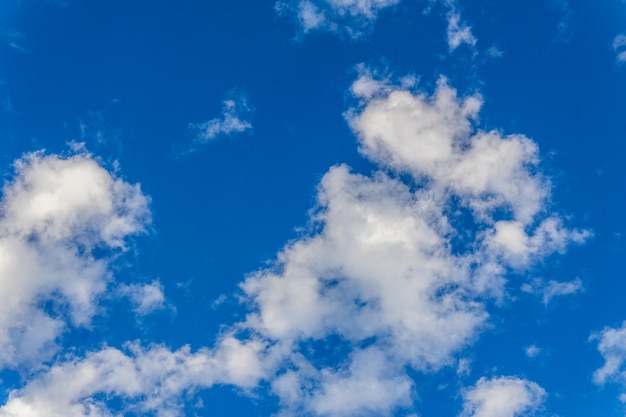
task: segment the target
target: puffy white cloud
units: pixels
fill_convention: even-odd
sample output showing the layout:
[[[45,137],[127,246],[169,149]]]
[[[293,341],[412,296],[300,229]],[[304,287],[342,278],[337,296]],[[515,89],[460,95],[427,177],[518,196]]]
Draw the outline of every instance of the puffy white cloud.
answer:
[[[461,417],[513,417],[525,415],[537,409],[545,399],[546,391],[534,382],[514,377],[499,377],[491,379],[481,378],[474,387],[468,389],[463,393],[464,407]]]
[[[285,246],[278,254],[274,265],[250,274],[241,285],[242,298],[251,308],[245,320],[232,326],[213,349],[170,351],[162,347],[130,349],[130,355],[108,347],[81,359],[55,365],[21,390],[13,392],[3,411],[7,417],[23,410],[52,410],[61,415],[106,415],[114,413],[97,400],[102,395],[118,396],[141,412],[154,412],[162,416],[176,415],[181,394],[218,383],[233,384],[249,390],[263,379],[280,401],[283,416],[308,414],[344,417],[367,414],[385,415],[412,404],[414,388],[409,372],[435,372],[446,366],[461,366],[457,354],[474,340],[488,319],[484,303],[491,296],[503,297],[508,267],[523,269],[545,256],[584,240],[587,234],[567,229],[560,215],[547,211],[551,183],[539,174],[537,145],[525,136],[482,131],[475,126],[482,99],[477,95],[461,98],[442,78],[432,95],[413,91],[415,80],[398,86],[364,72],[351,88],[361,103],[346,115],[359,140],[361,152],[381,168],[370,175],[359,175],[343,164],[331,168],[320,182],[309,231]],[[509,377],[481,382],[465,393],[466,414],[479,417],[516,415],[537,405],[544,392],[534,384]],[[48,394],[64,381],[83,374],[91,378],[62,395]]]
[[[477,95],[459,99],[455,90],[449,87],[445,78],[440,78],[436,92],[430,97],[400,89],[389,90],[389,85],[381,84],[382,97],[369,100],[363,111],[350,116],[350,123],[358,134],[363,154],[384,166],[397,171],[410,173],[419,181],[429,180],[435,188],[447,189],[461,198],[472,208],[479,219],[488,218],[495,209],[506,208],[513,212],[513,219],[525,226],[542,210],[549,195],[550,184],[532,169],[538,165],[537,145],[529,139],[521,135],[502,136],[498,131],[473,131],[472,123],[476,120],[483,99]]]
[[[1,203],[0,228],[0,367],[13,366],[35,360],[53,352],[54,340],[64,328],[68,319],[74,326],[87,324],[94,312],[97,297],[103,292],[111,278],[108,268],[108,257],[93,254],[97,248],[101,253],[124,250],[127,236],[143,232],[145,226],[150,220],[147,197],[143,195],[138,185],[131,185],[107,171],[93,158],[85,153],[67,157],[32,152],[16,162],[14,178],[5,184]],[[41,307],[47,302],[60,308],[69,314],[47,312]]]
[[[87,354],[84,358],[74,358],[53,366],[46,372],[38,376],[22,389],[11,391],[7,402],[0,408],[0,417],[98,417],[121,415],[109,408],[105,399],[119,398],[122,414],[135,413],[142,415],[147,413],[160,417],[173,417],[182,415],[180,398],[183,394],[218,384],[235,384],[244,388],[252,387],[264,376],[268,362],[261,362],[259,352],[263,345],[256,342],[243,343],[229,336],[224,336],[213,350],[203,349],[193,353],[187,346],[174,351],[162,346],[143,348],[136,343],[127,345],[125,351],[109,347]]]
[[[230,99],[224,100],[222,106],[222,114],[218,117],[202,123],[190,123],[189,130],[194,134],[194,144],[200,144],[208,142],[221,136],[226,136],[238,133],[241,133],[252,130],[253,127],[250,121],[246,120],[247,115],[251,112],[251,108],[246,101],[244,97],[239,96]]]
[[[369,412],[384,414],[410,403],[410,381],[405,367],[428,373],[456,363],[455,354],[472,341],[488,318],[482,300],[493,295],[502,296],[506,267],[525,268],[550,253],[564,251],[568,244],[583,242],[588,233],[566,229],[559,214],[546,212],[551,183],[539,174],[536,144],[524,136],[481,131],[474,126],[482,101],[478,95],[462,98],[442,78],[433,94],[416,93],[365,73],[351,89],[362,100],[360,107],[346,113],[359,139],[361,152],[383,168],[369,176],[358,175],[342,165],[331,168],[321,181],[318,191],[318,206],[312,218],[312,233],[288,244],[279,254],[275,266],[250,275],[240,288],[255,308],[241,325],[285,352],[288,370],[271,384],[287,410],[333,416],[357,415]],[[345,349],[331,355],[333,364],[318,363],[311,342],[339,340]],[[398,395],[355,396],[351,393],[383,382],[392,386]],[[361,356],[372,354],[371,367],[362,368]],[[465,241],[455,241],[470,228],[476,231]],[[455,212],[466,212],[470,218],[459,223]],[[352,399],[344,404],[333,400],[337,394]],[[411,175],[413,183],[403,181],[397,173]],[[383,374],[376,365],[385,362]]]

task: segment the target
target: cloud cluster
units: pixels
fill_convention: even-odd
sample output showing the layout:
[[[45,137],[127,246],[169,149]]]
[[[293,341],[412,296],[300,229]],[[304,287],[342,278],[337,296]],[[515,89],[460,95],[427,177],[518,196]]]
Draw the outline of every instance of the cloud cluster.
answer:
[[[320,182],[308,232],[285,246],[272,266],[250,274],[240,286],[242,299],[251,309],[244,320],[227,328],[215,346],[192,353],[188,348],[172,351],[162,346],[141,347],[138,343],[128,345],[125,351],[107,347],[83,357],[64,361],[41,373],[21,390],[13,391],[0,416],[41,415],[105,416],[115,414],[101,398],[119,398],[123,412],[153,413],[159,416],[180,416],[182,394],[217,384],[231,384],[249,390],[262,383],[278,398],[283,415],[314,415],[325,416],[388,415],[398,408],[411,408],[416,390],[409,372],[432,373],[449,366],[467,367],[458,356],[476,338],[489,319],[485,304],[489,299],[506,297],[506,274],[509,269],[523,270],[539,259],[586,239],[587,233],[566,228],[560,214],[547,211],[551,184],[539,173],[537,145],[526,137],[476,129],[477,116],[483,100],[477,95],[462,97],[442,78],[432,94],[411,90],[411,82],[398,86],[365,71],[351,88],[358,105],[345,114],[359,141],[361,153],[379,166],[370,176],[356,173],[344,165],[332,166]],[[463,393],[465,415],[477,417],[514,416],[538,406],[545,393],[534,383],[514,378],[482,379]],[[121,248],[124,235],[140,229],[139,223],[111,216],[87,215],[83,223],[94,225],[101,242]],[[51,214],[42,222],[20,220],[16,210],[11,222],[26,223],[30,230],[46,230],[50,236],[66,236],[88,248],[75,221],[61,221]],[[158,285],[128,288],[138,310],[148,310],[161,302]],[[82,163],[109,178],[89,157],[66,160],[51,158],[61,164]],[[41,157],[32,156],[25,166],[34,167]],[[124,203],[138,200],[125,193]],[[19,178],[9,188],[19,191]],[[129,205],[145,210],[145,203]],[[102,273],[92,282],[103,283]],[[95,196],[84,201],[101,201]]]
[[[275,7],[279,13],[293,16],[301,32],[305,35],[314,31],[325,31],[345,35],[351,38],[358,38],[368,31],[376,21],[380,13],[399,4],[401,0],[278,0]],[[463,44],[473,47],[477,41],[468,24],[462,20],[461,15],[458,9],[456,0],[430,0],[429,4],[439,3],[444,7],[447,24],[446,34],[450,53]],[[431,10],[428,5],[426,10]]]
[[[316,30],[323,30],[327,31],[345,33],[352,37],[357,37],[361,35],[362,31],[375,22],[379,13],[383,10],[397,4],[401,0],[297,0],[293,1],[278,1],[275,8],[281,13],[294,14],[303,34]]]
[[[181,415],[181,397],[184,393],[218,384],[234,384],[245,388],[253,386],[264,373],[265,363],[261,362],[258,353],[259,345],[254,343],[244,344],[231,337],[223,337],[213,351],[204,349],[194,353],[187,346],[175,351],[157,345],[146,349],[135,343],[129,343],[123,351],[109,346],[88,354],[83,358],[74,358],[53,366],[45,373],[32,380],[24,389],[12,392],[6,404],[0,408],[0,417],[102,417],[120,414],[110,408],[108,400],[116,398],[121,402],[120,409],[124,414],[143,415],[147,414],[159,417],[171,417]]]
[[[407,367],[422,372],[433,372],[455,363],[457,352],[470,344],[488,318],[483,302],[491,296],[503,296],[507,269],[523,269],[551,253],[563,251],[567,245],[584,241],[589,234],[566,228],[559,214],[546,212],[551,183],[539,173],[537,145],[525,136],[478,130],[474,125],[483,99],[476,95],[462,98],[442,78],[432,96],[379,81],[366,71],[352,88],[361,104],[346,115],[359,140],[361,153],[380,166],[380,170],[369,176],[358,175],[342,165],[331,168],[321,181],[318,192],[318,206],[312,217],[312,233],[290,243],[279,254],[274,267],[251,274],[241,286],[254,309],[241,326],[266,340],[269,347],[286,352],[284,370],[271,384],[285,409],[294,413],[311,412],[318,415],[347,416],[371,413],[384,414],[411,403],[412,383],[406,372]],[[352,395],[374,386],[379,395]],[[320,346],[336,346],[331,353]],[[333,401],[342,396],[350,401]]]
[[[4,185],[0,211],[0,368],[19,365],[42,359],[54,351],[54,341],[69,323],[75,326],[87,325],[94,313],[98,297],[106,288],[111,278],[108,267],[109,254],[125,250],[127,237],[142,232],[149,221],[148,199],[142,193],[138,185],[129,184],[106,170],[92,157],[85,153],[67,157],[32,152],[16,162],[14,179]]]

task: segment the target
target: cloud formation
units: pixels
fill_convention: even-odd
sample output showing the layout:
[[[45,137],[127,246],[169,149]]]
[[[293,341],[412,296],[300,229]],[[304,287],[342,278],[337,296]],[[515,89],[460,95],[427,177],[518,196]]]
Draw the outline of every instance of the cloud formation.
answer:
[[[147,197],[142,194],[139,185],[130,184],[104,169],[91,155],[84,153],[65,157],[38,152],[25,155],[15,163],[15,177],[4,185],[1,204],[0,227],[0,368],[17,366],[47,357],[54,352],[54,342],[68,324],[79,326],[88,324],[94,312],[98,298],[112,278],[108,268],[110,258],[103,254],[125,251],[127,237],[143,232],[150,219]],[[43,310],[46,302],[57,308]]]
[[[163,287],[159,281],[154,281],[149,284],[138,284],[120,285],[118,288],[119,295],[128,298],[133,306],[133,311],[140,316],[144,316],[151,313],[151,312],[165,308],[166,304],[165,296],[163,292]]]
[[[618,34],[614,39],[613,44],[613,48],[616,54],[616,58],[618,62],[626,62],[626,34]]]
[[[319,184],[317,209],[312,219],[312,233],[287,245],[279,254],[275,267],[250,275],[241,287],[255,309],[241,326],[267,340],[268,345],[286,352],[286,371],[271,383],[285,408],[296,414],[310,412],[323,415],[344,416],[374,412],[383,414],[411,403],[411,381],[406,372],[407,367],[422,372],[433,372],[457,362],[456,354],[474,339],[488,318],[484,305],[486,298],[503,296],[507,268],[524,269],[551,253],[563,251],[568,244],[584,242],[588,232],[566,229],[559,214],[546,212],[551,183],[538,172],[539,157],[536,145],[527,137],[477,129],[473,127],[483,100],[477,95],[460,98],[443,77],[432,95],[400,88],[365,71],[351,89],[361,104],[346,115],[359,140],[361,153],[381,167],[371,176],[358,175],[343,165],[332,167]],[[320,363],[312,345],[332,340],[344,347],[328,362]],[[396,395],[351,396],[368,386],[394,387],[389,392]],[[353,400],[348,405],[332,400],[338,392]],[[411,181],[402,180],[400,175],[410,175]]]
[[[441,0],[442,5],[447,9],[446,17],[447,21],[447,39],[449,51],[452,52],[462,45],[465,44],[471,48],[475,46],[477,42],[477,38],[473,35],[471,27],[462,19],[457,0]],[[435,0],[431,0],[433,3]]]
[[[321,30],[348,34],[351,38],[360,36],[364,30],[374,23],[382,10],[397,4],[401,0],[296,0],[294,1],[278,1],[275,6],[277,11],[282,14],[289,14],[294,15],[301,30],[305,34],[315,30]]]
[[[536,410],[543,402],[546,396],[545,390],[533,382],[515,377],[500,377],[491,379],[481,378],[475,386],[463,392],[464,408],[461,417],[513,417],[525,415],[530,411]]]
[[[543,304],[547,305],[553,298],[561,296],[577,294],[585,291],[581,278],[577,278],[571,281],[561,282],[551,280],[547,283],[540,279],[536,279],[529,283],[523,284],[521,288],[524,292],[541,295]]]
[[[316,31],[325,31],[347,36],[351,38],[358,38],[369,31],[383,11],[399,4],[401,0],[280,0],[276,2],[275,8],[279,14],[292,16],[303,35]],[[471,47],[475,46],[477,40],[473,34],[469,25],[463,21],[458,9],[456,0],[430,0],[426,8],[427,12],[433,4],[439,3],[444,7],[447,24],[446,34],[450,52],[465,44]]]
[[[118,398],[122,414],[143,415],[147,413],[159,417],[181,416],[182,407],[181,396],[191,390],[210,387],[215,384],[234,384],[245,388],[253,386],[264,373],[265,364],[258,359],[259,344],[244,344],[231,337],[223,337],[213,351],[204,349],[194,353],[187,346],[175,351],[156,345],[146,349],[135,343],[128,343],[123,350],[109,347],[87,354],[84,358],[73,358],[53,366],[46,372],[37,377],[21,390],[11,392],[5,405],[0,408],[0,417],[102,417],[120,414],[111,409],[106,399]]]
[[[605,362],[603,366],[595,371],[593,375],[593,380],[597,385],[602,385],[608,382],[615,382],[626,386],[626,371],[623,366],[626,361],[626,322],[624,322],[621,327],[617,328],[608,327],[599,332],[592,335],[590,339],[594,341],[598,341],[598,351],[603,357]],[[626,393],[622,393],[620,397],[621,401],[626,401]]]
[[[242,96],[224,100],[222,106],[222,113],[221,115],[206,122],[198,123],[191,123],[188,127],[194,138],[194,144],[202,144],[223,136],[227,136],[252,130],[253,126],[246,118],[251,111],[251,108]]]
[[[359,151],[379,167],[371,176],[355,173],[346,165],[333,166],[322,178],[317,191],[317,205],[311,215],[309,232],[284,246],[272,266],[250,274],[240,286],[242,299],[250,308],[245,320],[226,328],[215,347],[192,352],[188,348],[172,351],[162,346],[128,345],[127,352],[107,347],[86,356],[63,361],[38,376],[21,390],[13,391],[0,416],[48,415],[104,416],[109,414],[101,395],[119,397],[125,411],[153,412],[160,416],[180,416],[180,400],[183,393],[218,384],[232,384],[248,390],[262,382],[279,400],[282,415],[311,415],[345,417],[367,414],[386,415],[400,408],[412,409],[415,387],[409,372],[432,373],[447,367],[467,367],[458,354],[473,342],[489,319],[485,305],[488,300],[504,298],[507,270],[523,270],[550,253],[563,252],[569,244],[583,242],[588,234],[567,228],[559,214],[547,211],[551,184],[540,172],[537,145],[525,136],[477,129],[476,121],[483,99],[478,95],[462,97],[441,77],[432,95],[416,90],[412,82],[396,85],[364,70],[351,89],[358,104],[345,114],[359,141]],[[513,378],[481,379],[476,386],[464,392],[465,414],[477,417],[514,416],[538,405],[545,392],[533,383]],[[57,388],[72,380],[78,381],[60,394]]]

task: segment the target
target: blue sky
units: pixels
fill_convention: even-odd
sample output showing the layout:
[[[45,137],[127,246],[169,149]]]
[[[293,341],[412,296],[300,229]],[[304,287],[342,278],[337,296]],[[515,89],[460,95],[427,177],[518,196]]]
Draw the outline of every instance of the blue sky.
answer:
[[[626,234],[624,186],[626,145],[626,7],[624,1],[531,0],[518,3],[487,0],[233,0],[229,2],[144,0],[5,0],[0,3],[0,167],[3,177],[0,223],[0,417],[115,416],[404,416],[411,417],[622,416],[626,414]]]

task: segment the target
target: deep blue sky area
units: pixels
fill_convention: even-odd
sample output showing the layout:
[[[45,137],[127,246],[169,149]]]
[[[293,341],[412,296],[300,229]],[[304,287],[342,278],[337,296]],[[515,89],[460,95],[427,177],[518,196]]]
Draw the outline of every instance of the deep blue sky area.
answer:
[[[145,415],[150,416],[445,416],[476,417],[557,416],[624,416],[626,407],[619,397],[626,388],[626,304],[626,197],[626,5],[625,1],[535,0],[520,2],[449,0],[230,0],[0,0],[0,171],[5,181],[0,214],[0,317],[0,417]],[[483,131],[491,131],[504,145],[527,138],[538,147],[538,158],[514,154],[478,159],[462,177],[454,176]],[[444,243],[402,259],[404,235],[419,248],[428,239],[408,222],[396,229],[383,221],[375,250],[357,239],[380,219],[397,220],[399,215],[426,219]],[[93,382],[76,377],[65,395],[49,394],[67,377],[58,369],[80,369],[110,348],[134,365],[102,359]],[[353,182],[337,195],[323,194],[340,178],[328,170],[342,163],[374,185],[387,175],[398,187],[379,192]],[[470,236],[458,252],[468,256],[430,275],[434,260],[460,235]],[[447,140],[461,141],[449,159],[423,163],[421,141],[436,148]],[[409,291],[422,291],[403,309],[391,298],[398,278]],[[134,191],[81,184],[96,174],[120,184],[142,184]],[[515,204],[523,205],[536,196],[542,205],[529,222],[516,217]],[[454,113],[463,97],[480,97],[482,108],[474,116]],[[150,373],[149,353],[163,348],[169,356],[188,346],[173,365],[161,356]],[[450,220],[450,231],[423,208],[431,205],[452,220],[461,212],[472,221]],[[434,96],[443,90],[441,77],[459,96],[436,108]],[[228,349],[228,340],[257,348],[256,361]],[[109,236],[119,218],[140,220],[120,233],[120,245]],[[506,187],[462,185],[493,165],[485,184],[507,183]],[[359,96],[351,86],[358,80],[370,80],[374,93]],[[84,289],[88,306],[82,322],[77,318],[78,293]],[[544,219],[559,219],[553,236],[540,234]],[[416,106],[403,120],[405,101],[394,101],[397,94],[407,94]],[[489,290],[472,283],[488,265]],[[505,225],[521,225],[521,234],[497,235]],[[544,193],[524,194],[519,185],[539,184]],[[415,192],[412,199],[401,197],[400,184]],[[280,333],[271,320],[296,330]],[[190,354],[210,359],[186,364]],[[492,203],[498,215],[480,215]],[[451,329],[452,315],[467,312]],[[84,171],[62,171],[82,162]],[[85,264],[104,268],[94,276]],[[54,191],[67,181],[69,194]],[[459,127],[468,117],[471,133]],[[456,215],[449,200],[461,201]],[[307,10],[318,20],[305,21]],[[452,36],[465,33],[456,45]]]

